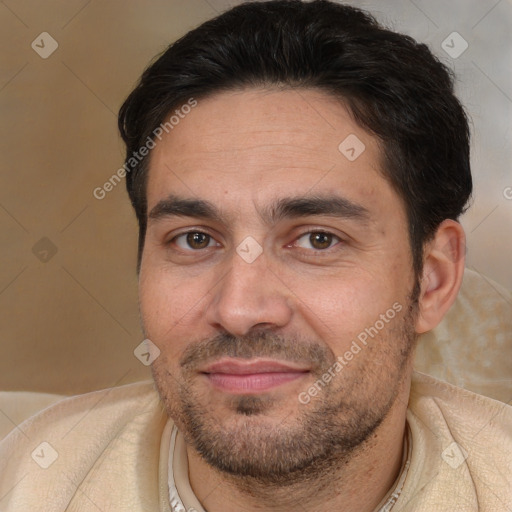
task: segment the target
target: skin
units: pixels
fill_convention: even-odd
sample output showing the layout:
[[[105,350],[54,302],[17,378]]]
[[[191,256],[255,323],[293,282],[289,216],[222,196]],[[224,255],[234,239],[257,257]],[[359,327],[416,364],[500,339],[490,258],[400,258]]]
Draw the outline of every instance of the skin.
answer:
[[[381,150],[377,139],[358,126],[341,102],[317,90],[248,90],[221,93],[201,101],[155,148],[151,156],[147,189],[149,219],[140,273],[140,308],[146,336],[162,351],[151,369],[166,409],[186,439],[191,486],[207,511],[312,510],[372,511],[387,493],[400,471],[415,335],[434,328],[455,299],[462,278],[464,233],[458,222],[443,221],[434,239],[426,245],[420,293],[415,307],[410,300],[415,282],[405,212],[400,198],[381,173]],[[212,362],[230,360],[241,362],[280,361],[302,370],[299,377],[264,391],[222,390],[203,371]],[[297,400],[339,357],[343,357],[356,337],[397,303],[402,308],[306,405]],[[280,200],[310,198],[341,198],[357,206],[358,215],[336,215],[313,209],[306,215],[271,215]],[[216,216],[205,217],[197,208],[176,215],[161,207],[171,197],[177,199],[208,201]],[[357,160],[349,161],[337,148],[349,134],[355,134],[366,146]],[[250,263],[235,249],[250,236],[263,251]]]

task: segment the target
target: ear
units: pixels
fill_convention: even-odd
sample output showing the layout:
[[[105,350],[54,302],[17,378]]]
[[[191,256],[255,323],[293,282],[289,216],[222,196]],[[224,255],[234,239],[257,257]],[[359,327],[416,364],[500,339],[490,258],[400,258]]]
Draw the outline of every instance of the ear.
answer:
[[[419,300],[419,309],[416,324],[416,332],[420,334],[431,330],[438,325],[457,297],[463,278],[465,262],[465,234],[461,225],[456,221],[448,219],[442,222],[436,232],[434,239],[427,243],[424,248],[423,267]]]

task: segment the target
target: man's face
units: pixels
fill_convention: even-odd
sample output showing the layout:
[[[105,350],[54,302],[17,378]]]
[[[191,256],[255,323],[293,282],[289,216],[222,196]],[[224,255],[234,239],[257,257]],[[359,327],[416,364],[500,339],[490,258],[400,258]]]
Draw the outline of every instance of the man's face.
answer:
[[[152,151],[147,189],[148,225],[140,275],[140,303],[145,334],[162,352],[152,365],[155,382],[168,411],[192,447],[213,466],[230,473],[277,481],[322,465],[334,452],[337,458],[347,457],[374,432],[401,393],[409,371],[415,321],[410,306],[414,280],[405,211],[396,193],[380,173],[380,151],[376,139],[359,127],[339,101],[315,90],[248,90],[218,94],[199,103]]]

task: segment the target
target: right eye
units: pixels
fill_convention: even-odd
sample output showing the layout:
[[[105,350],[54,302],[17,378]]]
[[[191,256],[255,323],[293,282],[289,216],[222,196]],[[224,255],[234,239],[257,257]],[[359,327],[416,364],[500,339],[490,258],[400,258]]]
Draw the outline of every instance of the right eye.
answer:
[[[172,242],[181,249],[189,251],[196,251],[219,245],[212,236],[206,233],[198,231],[190,231],[176,236],[170,241]]]

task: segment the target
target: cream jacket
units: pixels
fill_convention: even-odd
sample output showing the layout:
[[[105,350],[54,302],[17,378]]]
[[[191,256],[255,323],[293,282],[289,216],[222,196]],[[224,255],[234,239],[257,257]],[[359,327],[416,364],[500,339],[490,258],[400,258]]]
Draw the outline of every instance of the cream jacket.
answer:
[[[187,511],[205,512],[189,485],[185,445],[181,434],[172,436],[173,424],[167,417],[152,382],[147,381],[63,399],[15,427],[0,444],[0,512],[158,512],[182,512],[183,508],[175,498],[171,507],[168,481],[174,482],[175,490],[171,489],[171,496],[178,496]],[[393,508],[393,512],[452,512],[457,511],[508,512],[512,511],[512,406],[470,392],[415,372],[413,381],[407,418],[412,434],[412,460],[402,493]],[[169,465],[173,474],[169,480]]]

